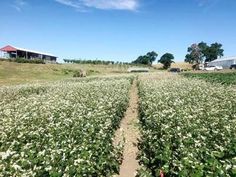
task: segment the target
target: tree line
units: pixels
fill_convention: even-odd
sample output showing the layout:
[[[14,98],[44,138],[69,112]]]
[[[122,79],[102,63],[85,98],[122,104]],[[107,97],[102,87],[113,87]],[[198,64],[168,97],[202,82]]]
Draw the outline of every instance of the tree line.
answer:
[[[187,62],[193,64],[197,64],[197,65],[201,63],[208,62],[212,61],[220,57],[224,56],[224,49],[222,49],[223,45],[219,43],[213,43],[210,45],[204,42],[201,42],[197,44],[196,43],[191,45],[187,50],[188,53],[187,54],[185,57],[185,62]],[[154,51],[150,52],[149,52],[145,55],[140,56],[135,60],[131,63],[139,64],[150,65],[151,66],[158,56],[158,54]],[[168,69],[174,61],[174,55],[170,53],[164,53],[166,54],[162,55],[158,62],[162,64],[164,69]]]
[[[185,57],[185,62],[187,62],[193,64],[197,64],[197,65],[204,62],[209,62],[218,58],[224,56],[224,49],[222,49],[223,45],[217,42],[210,45],[204,42],[201,42],[197,44],[196,43],[192,44],[187,50],[188,53]],[[130,63],[128,62],[119,62],[100,60],[92,60],[72,59],[64,59],[64,62],[67,63],[88,64],[95,64],[112,65],[116,64],[121,65],[141,65],[152,66],[152,65],[156,60],[158,56],[158,55],[155,51],[151,51],[144,55],[139,56],[138,58]],[[166,54],[162,55],[158,61],[159,63],[163,64],[163,68],[166,69],[170,68],[171,64],[174,63],[174,55],[171,53],[164,53]]]
[[[131,63],[127,62],[117,62],[113,61],[99,60],[93,60],[77,59],[63,59],[65,63],[69,63],[80,64],[92,64],[96,65],[100,64],[105,65],[116,65],[114,64],[121,65],[131,65]]]
[[[140,56],[135,60],[131,63],[137,64],[140,64],[147,65],[151,66],[156,59],[157,59],[158,55],[155,51],[151,51],[153,52],[149,52],[145,55]],[[166,69],[168,69],[174,61],[173,62],[174,58],[174,55],[170,53],[166,53],[157,61],[163,64],[163,68]]]

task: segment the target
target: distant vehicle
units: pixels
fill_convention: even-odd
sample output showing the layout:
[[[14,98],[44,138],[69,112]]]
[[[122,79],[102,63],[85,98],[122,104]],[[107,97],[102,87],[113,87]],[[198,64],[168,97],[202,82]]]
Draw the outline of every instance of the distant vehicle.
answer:
[[[206,68],[203,66],[199,66],[199,70],[204,70]]]
[[[223,70],[223,67],[221,66],[208,66],[203,69],[206,71],[214,71]]]
[[[175,72],[176,73],[181,72],[181,69],[179,68],[171,68],[170,67],[169,72]]]
[[[230,69],[236,69],[236,64],[234,64],[230,66]]]

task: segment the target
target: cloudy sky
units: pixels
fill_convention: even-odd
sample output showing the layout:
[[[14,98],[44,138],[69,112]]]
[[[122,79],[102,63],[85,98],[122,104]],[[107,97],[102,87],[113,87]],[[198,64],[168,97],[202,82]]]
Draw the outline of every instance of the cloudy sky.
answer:
[[[219,42],[223,44],[226,56],[236,55],[236,1],[234,0],[49,0],[45,1],[39,0],[1,0],[0,21],[1,25],[0,32],[0,47],[9,44],[19,47],[53,53],[61,59],[66,58],[75,58],[98,59],[121,61],[131,61],[135,59],[139,56],[153,50],[157,52],[160,56],[167,52],[173,53],[177,61],[183,61],[188,47],[193,43],[204,41],[208,43]]]

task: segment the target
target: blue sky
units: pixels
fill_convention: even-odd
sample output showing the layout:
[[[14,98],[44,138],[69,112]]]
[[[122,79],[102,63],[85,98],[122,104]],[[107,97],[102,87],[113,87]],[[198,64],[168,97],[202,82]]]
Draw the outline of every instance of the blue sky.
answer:
[[[61,62],[63,58],[75,58],[100,59],[118,61],[131,61],[135,59],[139,56],[153,50],[157,52],[160,56],[167,52],[173,53],[175,57],[176,61],[183,61],[187,51],[187,47],[194,43],[204,41],[208,43],[218,42],[222,43],[225,50],[225,56],[231,56],[236,55],[236,0],[1,0],[0,21],[1,25],[0,30],[0,46],[4,46],[10,44],[14,46],[52,53],[59,57]]]

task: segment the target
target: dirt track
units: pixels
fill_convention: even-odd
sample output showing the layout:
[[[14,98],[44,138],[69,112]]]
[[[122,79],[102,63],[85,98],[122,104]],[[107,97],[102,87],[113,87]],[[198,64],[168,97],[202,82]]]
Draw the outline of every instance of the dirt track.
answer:
[[[117,141],[124,136],[125,140],[123,156],[123,161],[120,167],[120,174],[118,175],[113,176],[115,177],[135,177],[136,173],[139,168],[138,160],[136,160],[138,150],[137,145],[139,136],[138,123],[138,95],[137,84],[136,80],[135,80],[130,91],[130,97],[129,106],[121,123],[120,128],[116,133],[116,136],[115,141]]]

